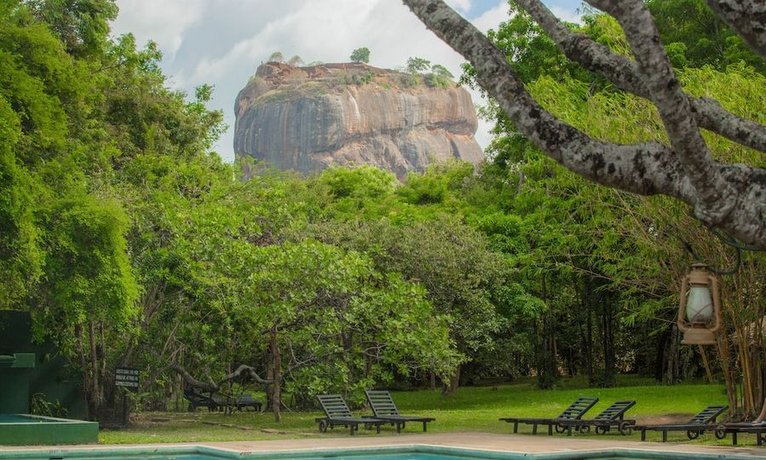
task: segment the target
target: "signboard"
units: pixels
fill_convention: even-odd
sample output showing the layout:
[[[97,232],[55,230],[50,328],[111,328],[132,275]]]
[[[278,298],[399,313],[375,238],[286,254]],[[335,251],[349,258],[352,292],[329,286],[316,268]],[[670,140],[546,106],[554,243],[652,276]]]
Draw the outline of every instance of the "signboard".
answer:
[[[138,369],[126,368],[117,368],[115,371],[115,385],[127,388],[133,390],[138,390],[139,386],[139,378],[140,372]]]

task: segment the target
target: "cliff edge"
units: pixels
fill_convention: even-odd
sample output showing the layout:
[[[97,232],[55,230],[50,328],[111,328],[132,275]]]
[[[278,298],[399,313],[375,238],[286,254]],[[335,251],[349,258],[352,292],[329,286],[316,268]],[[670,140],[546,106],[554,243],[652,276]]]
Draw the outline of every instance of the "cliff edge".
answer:
[[[260,65],[256,74],[238,94],[235,104],[234,150],[238,156],[247,155],[270,162],[281,169],[292,169],[308,173],[336,165],[374,165],[391,171],[401,178],[410,170],[422,171],[431,162],[454,158],[477,163],[482,160],[482,151],[473,136],[477,128],[475,109],[468,92],[447,79],[405,73],[377,68],[357,63],[294,67],[283,63],[270,62]]]

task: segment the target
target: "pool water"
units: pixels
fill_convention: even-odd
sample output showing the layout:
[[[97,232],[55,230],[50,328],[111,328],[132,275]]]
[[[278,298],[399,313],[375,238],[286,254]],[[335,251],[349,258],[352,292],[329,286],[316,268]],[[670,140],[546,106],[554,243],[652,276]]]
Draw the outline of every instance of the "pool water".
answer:
[[[298,458],[302,460],[433,460],[463,460],[506,459],[510,460],[523,458],[534,459],[534,457],[524,456],[500,456],[496,454],[490,457],[486,456],[481,457],[443,454],[433,454],[417,452],[410,453],[334,456],[325,455],[312,457],[295,457],[279,455],[275,457],[271,456],[257,456],[258,460]],[[223,457],[216,455],[195,454],[165,455],[119,455],[103,455],[71,456],[67,454],[48,454],[40,456],[3,457],[0,452],[0,458],[15,458],[27,460],[158,460],[219,460],[231,458],[247,459],[254,458],[247,455],[229,456]],[[589,458],[597,458],[601,460],[628,460],[628,457],[606,457],[601,456]],[[637,456],[629,460],[641,460]],[[575,457],[584,459],[589,457]]]
[[[409,460],[604,460],[665,460],[671,458],[675,460],[726,460],[762,458],[745,455],[725,455],[717,453],[688,453],[616,449],[612,451],[576,451],[536,454],[513,452],[496,452],[432,446],[423,446],[316,451],[295,451],[243,453],[200,446],[198,447],[112,448],[86,450],[78,449],[68,450],[64,449],[16,451],[0,451],[0,459],[27,460],[227,460]]]

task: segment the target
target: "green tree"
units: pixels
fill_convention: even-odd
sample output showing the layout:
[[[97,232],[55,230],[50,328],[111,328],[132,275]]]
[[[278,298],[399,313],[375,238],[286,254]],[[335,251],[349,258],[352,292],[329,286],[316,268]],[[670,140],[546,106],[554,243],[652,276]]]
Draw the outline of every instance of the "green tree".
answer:
[[[656,23],[663,41],[669,49],[669,54],[674,63],[681,67],[690,66],[699,68],[709,64],[720,71],[725,71],[727,66],[744,62],[762,73],[766,72],[766,61],[753,52],[736,32],[726,25],[724,21],[711,10],[704,0],[679,0],[665,1],[653,0],[647,3]]]
[[[47,222],[51,231],[46,235],[47,255],[45,262],[48,278],[39,286],[40,292],[36,297],[42,306],[34,311],[38,334],[51,335],[67,354],[76,359],[81,371],[91,417],[98,417],[104,400],[104,380],[111,377],[105,362],[113,360],[115,349],[109,345],[115,341],[122,342],[130,332],[130,325],[138,313],[135,306],[139,290],[131,270],[124,235],[127,230],[127,219],[117,203],[86,195],[68,197],[55,203]]]
[[[438,64],[433,64],[431,68],[432,73],[438,76],[447,79],[451,79],[455,77],[452,74],[447,68],[442,65]]]
[[[362,47],[356,49],[352,51],[350,58],[351,62],[365,63],[369,63],[370,54],[370,50],[366,47]]]
[[[430,61],[424,58],[416,57],[409,57],[406,63],[406,67],[407,71],[414,74],[419,73],[425,72],[429,69],[431,65]]]
[[[269,57],[267,61],[268,62],[283,62],[284,58],[283,54],[279,51],[274,51]]]
[[[113,0],[28,0],[27,4],[39,22],[47,24],[52,32],[61,40],[69,54],[79,58],[99,58],[108,46],[109,22],[117,18],[118,8]]]

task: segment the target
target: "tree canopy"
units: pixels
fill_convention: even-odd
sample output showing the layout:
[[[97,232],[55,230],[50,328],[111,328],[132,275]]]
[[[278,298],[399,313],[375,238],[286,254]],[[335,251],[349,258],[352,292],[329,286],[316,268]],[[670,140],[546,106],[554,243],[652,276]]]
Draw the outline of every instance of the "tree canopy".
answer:
[[[361,47],[353,50],[350,56],[350,60],[353,62],[365,63],[369,63],[370,55],[370,50],[366,47]]]

